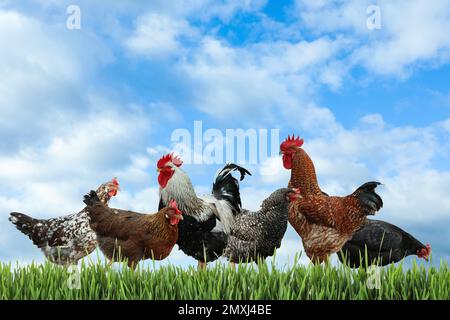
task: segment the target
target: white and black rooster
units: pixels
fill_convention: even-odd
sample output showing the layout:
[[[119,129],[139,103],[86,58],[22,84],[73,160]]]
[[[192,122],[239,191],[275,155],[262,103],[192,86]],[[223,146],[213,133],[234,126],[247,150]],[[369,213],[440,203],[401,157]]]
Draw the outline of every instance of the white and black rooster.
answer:
[[[251,175],[246,169],[234,164],[228,164],[218,173],[213,186],[212,194],[198,197],[189,177],[181,168],[182,162],[180,158],[172,154],[168,154],[160,159],[157,164],[159,173],[158,180],[160,187],[160,208],[166,207],[171,200],[175,200],[179,208],[184,214],[184,220],[179,223],[179,238],[177,244],[184,253],[196,259],[200,268],[206,267],[206,263],[214,261],[222,255],[228,241],[228,237],[235,217],[241,210],[241,202],[239,188],[239,181],[231,174],[238,170],[241,182],[246,174]]]

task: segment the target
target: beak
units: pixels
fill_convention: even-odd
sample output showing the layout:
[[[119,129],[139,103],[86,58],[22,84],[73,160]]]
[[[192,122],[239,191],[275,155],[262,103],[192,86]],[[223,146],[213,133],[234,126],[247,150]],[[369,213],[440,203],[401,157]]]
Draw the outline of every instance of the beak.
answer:
[[[162,171],[160,170],[162,169],[158,168],[156,170],[158,173]]]
[[[183,215],[178,215],[178,217],[180,220],[184,220]]]

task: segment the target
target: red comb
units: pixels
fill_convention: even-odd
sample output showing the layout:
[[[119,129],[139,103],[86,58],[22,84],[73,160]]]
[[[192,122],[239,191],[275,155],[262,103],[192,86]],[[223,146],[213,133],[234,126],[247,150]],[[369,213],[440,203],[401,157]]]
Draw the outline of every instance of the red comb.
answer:
[[[294,147],[300,148],[303,144],[304,142],[305,141],[298,136],[296,139],[294,135],[292,135],[292,137],[288,135],[288,138],[281,144],[280,148],[282,151],[286,151],[291,148]]]
[[[178,214],[182,214],[182,212],[178,209],[177,204],[175,200],[171,200],[169,203],[169,208],[170,206],[173,210],[174,208],[177,213]]]
[[[177,156],[176,157],[173,153],[163,156],[157,163],[157,167],[161,169],[169,162],[172,162],[175,166],[180,167],[183,163],[181,159]]]
[[[119,182],[118,182],[117,178],[113,178],[111,182],[115,185],[118,186],[119,186]]]

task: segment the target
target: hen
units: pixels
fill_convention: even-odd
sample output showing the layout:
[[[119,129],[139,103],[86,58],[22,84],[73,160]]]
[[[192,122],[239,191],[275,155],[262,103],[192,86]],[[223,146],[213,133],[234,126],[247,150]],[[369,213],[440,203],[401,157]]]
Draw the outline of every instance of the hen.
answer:
[[[239,171],[241,175],[240,180],[242,181],[246,174],[251,175],[247,170],[234,164],[228,164],[219,172],[213,185],[212,194],[198,197],[188,175],[181,169],[182,161],[176,156],[169,154],[159,160],[157,166],[159,173],[158,180],[160,187],[160,208],[166,206],[171,199],[175,199],[184,215],[184,219],[179,226],[179,237],[177,244],[184,253],[196,259],[199,263],[199,268],[204,268],[207,263],[217,259],[222,255],[227,243],[228,237],[235,215],[241,211],[241,203],[238,180],[231,175],[235,171]]]
[[[97,241],[100,248],[106,257],[112,261],[120,261],[126,259],[130,267],[134,269],[139,261],[147,259],[162,260],[166,258],[171,252],[178,238],[178,224],[183,218],[181,211],[178,209],[175,201],[170,201],[169,206],[160,210],[155,214],[150,215],[110,208],[101,202],[95,191],[92,191],[84,197],[84,202],[87,206],[87,213],[90,219],[90,226],[97,236]]]
[[[259,211],[254,212],[243,210],[236,217],[231,229],[231,233],[228,240],[228,244],[223,255],[232,263],[247,262],[254,262],[268,257],[273,255],[276,249],[280,248],[282,240],[287,230],[288,218],[288,206],[300,196],[299,189],[294,189],[284,188],[273,192],[268,198],[264,200]]]
[[[345,244],[338,256],[341,262],[345,262],[348,266],[356,268],[368,266],[372,265],[385,266],[389,264],[399,262],[406,257],[411,255],[415,255],[428,261],[431,250],[430,244],[425,245],[420,242],[411,235],[398,227],[389,223],[382,221],[368,219],[365,225],[353,235],[352,239]]]
[[[303,140],[299,138],[289,137],[281,145],[280,149],[283,156],[283,164],[285,168],[292,171],[289,187],[300,189],[302,198],[294,203],[290,208],[289,221],[302,239],[305,251],[309,258],[315,263],[320,263],[326,261],[329,255],[340,251],[342,247],[365,222],[368,215],[373,215],[382,208],[383,202],[381,198],[374,190],[381,184],[377,182],[369,182],[363,185],[350,195],[343,197],[329,196],[322,192],[319,187],[313,162],[302,148]]]
[[[35,219],[24,214],[15,212],[11,213],[9,219],[16,227],[19,230],[30,238],[36,246],[40,248],[48,260],[56,264],[63,265],[77,264],[78,261],[93,252],[97,245],[95,233],[90,229],[86,209],[77,213],[52,219]],[[119,184],[116,178],[109,182],[102,184],[97,190],[100,200],[107,206],[112,197],[117,195],[119,188]]]

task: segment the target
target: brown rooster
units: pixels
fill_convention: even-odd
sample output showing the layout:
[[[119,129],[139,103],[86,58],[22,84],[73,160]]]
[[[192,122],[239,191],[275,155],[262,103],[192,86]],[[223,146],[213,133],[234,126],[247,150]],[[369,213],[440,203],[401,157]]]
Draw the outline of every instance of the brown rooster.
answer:
[[[163,260],[170,254],[178,238],[178,222],[183,219],[182,212],[178,209],[175,201],[171,201],[169,206],[152,215],[143,214],[124,210],[112,209],[103,204],[98,197],[95,191],[92,191],[84,197],[84,202],[87,206],[87,210],[90,220],[90,225],[92,229],[97,235],[97,241],[100,248],[107,258],[113,261],[117,261],[128,260],[128,265],[132,268],[136,267],[138,262],[146,259]]]
[[[301,237],[307,256],[315,263],[321,263],[327,260],[328,256],[341,250],[344,244],[352,238],[353,234],[363,226],[368,215],[373,215],[382,208],[383,202],[380,196],[374,191],[380,182],[369,182],[363,185],[350,195],[345,197],[327,196],[319,187],[313,162],[305,151],[301,148],[304,140],[293,136],[287,138],[280,146],[284,168],[292,170],[289,188],[299,188],[302,197],[290,207],[289,216],[290,223]]]

